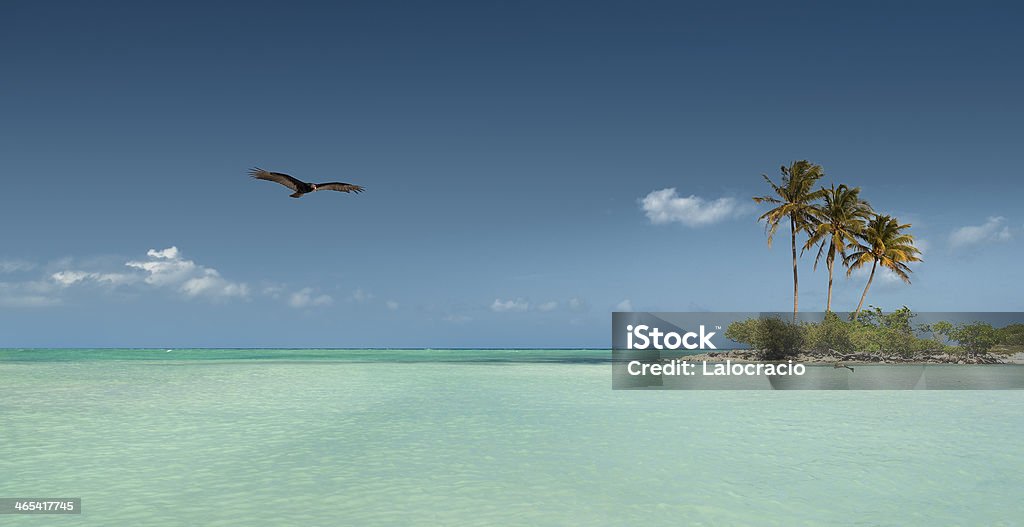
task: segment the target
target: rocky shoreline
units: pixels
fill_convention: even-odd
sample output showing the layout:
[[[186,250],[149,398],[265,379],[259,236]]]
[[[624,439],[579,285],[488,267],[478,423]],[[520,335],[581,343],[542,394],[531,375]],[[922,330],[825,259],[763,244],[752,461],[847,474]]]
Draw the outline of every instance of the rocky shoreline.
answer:
[[[962,354],[952,354],[943,352],[927,353],[906,357],[898,354],[878,353],[851,353],[804,351],[787,360],[811,365],[860,364],[1024,364],[1023,354],[1009,355],[995,355],[990,353],[978,354],[969,357]],[[758,359],[759,353],[753,350],[733,350],[729,351],[713,352],[678,357],[690,361],[700,361],[719,362],[723,361],[742,362],[766,362]]]

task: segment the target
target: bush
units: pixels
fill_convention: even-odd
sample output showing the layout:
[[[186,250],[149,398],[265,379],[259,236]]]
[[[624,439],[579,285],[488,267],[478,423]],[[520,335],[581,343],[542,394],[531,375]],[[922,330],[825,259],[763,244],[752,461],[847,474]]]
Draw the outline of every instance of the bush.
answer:
[[[759,351],[761,360],[784,360],[797,354],[803,346],[805,341],[803,327],[797,324],[774,317],[759,319],[754,332],[752,346]]]
[[[735,342],[752,346],[754,346],[755,336],[761,321],[758,319],[749,319],[730,323],[724,334],[725,337]]]
[[[881,352],[884,348],[884,340],[881,332],[877,327],[869,325],[857,325],[851,329],[851,342],[855,350],[859,352],[870,352],[874,353]]]
[[[986,353],[1000,341],[999,336],[995,329],[989,323],[975,322],[975,323],[959,325],[952,333],[951,338],[957,341],[968,355],[973,355],[981,353]]]
[[[997,330],[998,335],[1000,340],[1000,344],[1011,346],[1024,346],[1024,324],[1011,324]]]
[[[848,353],[856,349],[851,338],[852,331],[851,324],[843,321],[834,312],[827,312],[823,321],[817,324],[808,324],[805,328],[805,337],[807,349],[823,352],[834,351],[840,353]]]
[[[906,356],[911,356],[932,347],[931,343],[918,338],[913,330],[911,322],[916,315],[906,306],[886,314],[878,307],[872,306],[860,314],[856,322],[858,326],[854,329],[852,339],[855,349],[877,353],[896,353]]]
[[[894,327],[882,328],[882,351],[890,353],[896,353],[905,356],[913,356],[921,347],[919,343],[920,341],[911,330]]]
[[[981,353],[986,353],[994,347],[1002,342],[1004,337],[1000,332],[988,323],[978,322],[954,325],[947,322],[941,322],[931,326],[934,332],[958,343],[962,351],[970,356]],[[1013,326],[1007,326],[1004,330]]]

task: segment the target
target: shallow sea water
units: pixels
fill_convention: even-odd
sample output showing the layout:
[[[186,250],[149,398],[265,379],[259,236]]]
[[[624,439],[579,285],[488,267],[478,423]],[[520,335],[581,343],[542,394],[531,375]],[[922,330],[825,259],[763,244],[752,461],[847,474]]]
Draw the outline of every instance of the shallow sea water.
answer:
[[[612,391],[609,366],[570,351],[539,355],[569,357],[551,362],[486,360],[501,353],[441,351],[451,361],[421,360],[383,352],[357,352],[342,360],[325,360],[322,352],[223,351],[206,361],[201,350],[154,355],[135,360],[80,351],[28,356],[25,351],[0,353],[0,497],[82,497],[81,516],[0,516],[2,525],[851,525],[1019,525],[1024,515],[1024,461],[1017,441],[1024,436],[1024,391]]]

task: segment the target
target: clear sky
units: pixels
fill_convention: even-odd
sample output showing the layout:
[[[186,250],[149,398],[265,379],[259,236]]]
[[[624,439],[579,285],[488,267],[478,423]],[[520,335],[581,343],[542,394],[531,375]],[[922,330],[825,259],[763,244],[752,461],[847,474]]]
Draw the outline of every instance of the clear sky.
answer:
[[[769,251],[751,197],[768,192],[760,174],[777,178],[780,164],[805,158],[824,166],[829,182],[860,186],[873,207],[910,223],[925,252],[909,287],[882,275],[872,287],[866,303],[928,311],[1024,311],[1018,267],[1024,259],[1024,147],[1024,14],[1018,4],[863,3],[499,2],[354,2],[293,5],[283,2],[6,2],[0,9],[0,222],[0,346],[567,346],[609,346],[611,310],[790,310],[792,287],[786,236]],[[245,176],[252,165],[288,173],[308,181],[344,181],[367,186],[365,194],[318,193],[294,201],[284,188]],[[827,275],[802,258],[802,308],[823,310]],[[867,276],[837,279],[834,309],[853,309]],[[641,199],[657,191],[656,207],[645,212]]]

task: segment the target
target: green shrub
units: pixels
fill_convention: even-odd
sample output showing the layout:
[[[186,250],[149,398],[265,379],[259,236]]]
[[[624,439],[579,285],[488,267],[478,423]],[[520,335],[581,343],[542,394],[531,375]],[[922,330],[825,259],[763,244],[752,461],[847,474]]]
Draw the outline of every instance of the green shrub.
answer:
[[[752,346],[754,346],[755,336],[761,321],[760,319],[746,319],[748,320],[738,321],[729,324],[724,334],[725,337],[735,342]]]
[[[805,345],[808,349],[823,352],[835,351],[841,353],[848,353],[856,349],[851,338],[852,330],[852,324],[841,320],[834,312],[827,312],[822,323],[810,323],[805,326]]]
[[[976,322],[969,324],[965,324],[957,326],[952,335],[952,339],[957,341],[968,355],[973,355],[987,352],[993,347],[998,344],[1000,340],[997,332],[989,323]]]
[[[934,332],[958,343],[961,351],[969,355],[989,352],[993,347],[1001,343],[1003,335],[989,323],[978,322],[954,325],[947,322],[940,322],[931,326]]]
[[[781,360],[795,355],[804,349],[825,352],[849,353],[858,352],[896,354],[912,357],[931,352],[961,352],[970,355],[992,352],[1013,353],[1016,346],[1024,345],[1024,324],[1013,324],[997,329],[986,323],[979,322],[955,325],[945,321],[918,325],[916,332],[912,322],[916,315],[906,307],[887,313],[871,305],[857,320],[845,321],[830,311],[820,323],[796,324],[778,316],[768,318],[743,320],[731,323],[725,331],[725,336],[733,341],[747,345],[759,352],[763,360]]]
[[[997,330],[996,330],[1001,344],[1009,346],[1024,346],[1024,324],[1017,323],[1015,324],[1011,324]]]
[[[752,346],[759,351],[762,360],[783,360],[799,353],[805,343],[804,329],[801,325],[790,322],[777,317],[760,319],[754,332]]]

